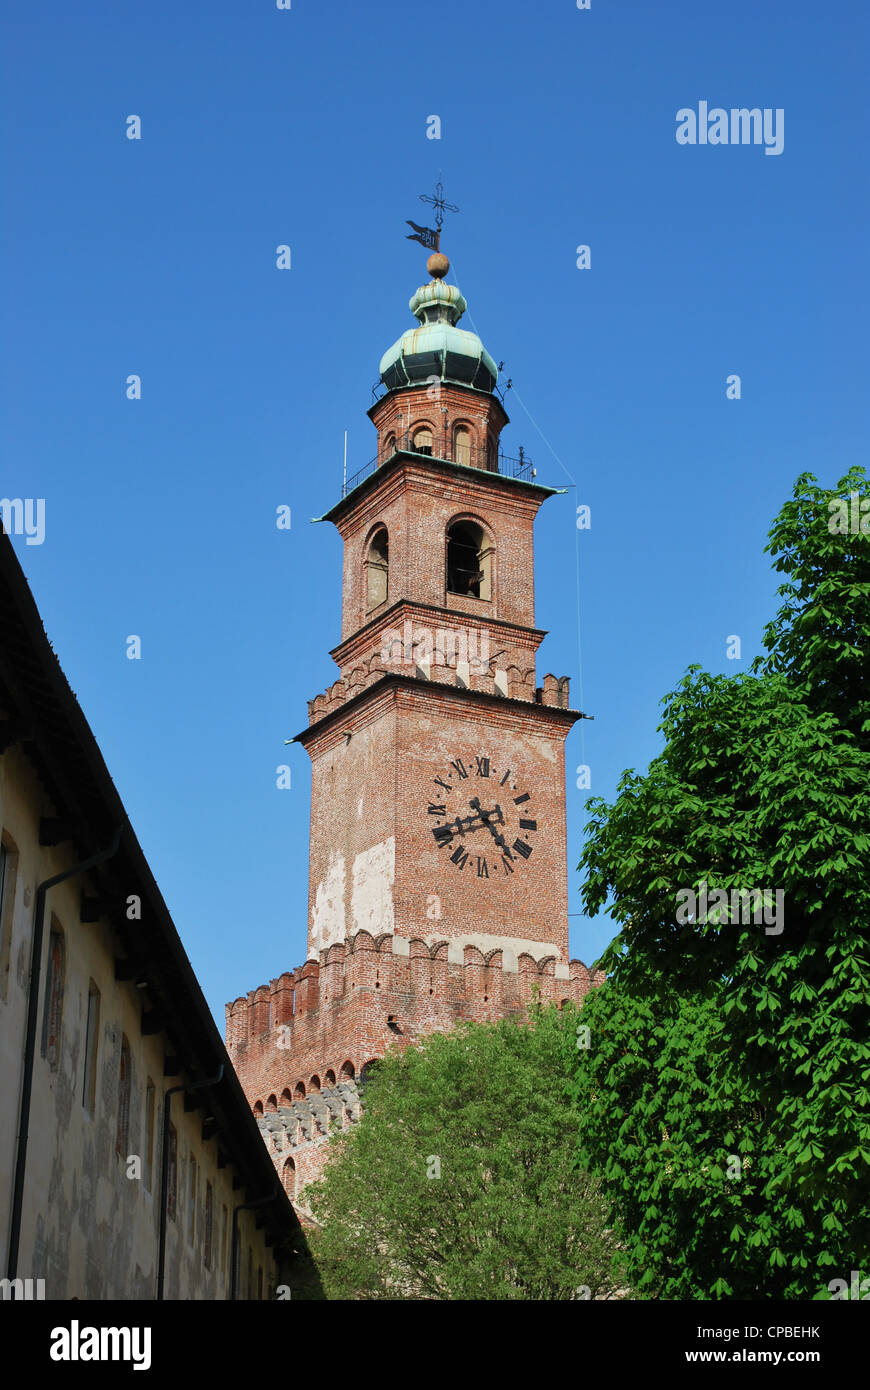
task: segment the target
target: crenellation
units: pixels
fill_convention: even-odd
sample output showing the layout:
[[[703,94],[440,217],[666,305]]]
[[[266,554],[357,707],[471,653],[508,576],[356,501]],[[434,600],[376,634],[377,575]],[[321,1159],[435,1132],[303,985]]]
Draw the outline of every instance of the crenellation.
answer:
[[[557,677],[551,674],[543,676],[542,687],[542,703],[548,706],[566,709],[570,707],[569,691],[570,687],[569,676]]]
[[[561,978],[557,956],[548,952],[539,959],[523,951],[505,969],[505,949],[483,950],[471,943],[464,944],[461,961],[448,960],[448,941],[409,940],[406,950],[395,951],[397,940],[386,933],[377,938],[363,930],[350,940],[323,949],[319,961],[310,960],[227,1006],[227,1047],[265,1134],[283,1136],[280,1149],[270,1141],[270,1151],[279,1170],[287,1153],[319,1144],[358,1113],[357,1078],[366,1062],[393,1046],[404,1047],[433,1031],[444,1031],[462,1020],[483,1021],[524,1013],[538,987],[542,1002],[579,1002],[604,976],[574,959]],[[317,1160],[310,1154],[296,1173],[296,1192],[320,1173],[326,1152]],[[276,1002],[291,999],[296,990],[297,1009],[285,1019]],[[273,1000],[271,1025],[263,1026],[267,1000]],[[326,1084],[328,1074],[340,1078],[337,1084]]]
[[[430,660],[396,661],[385,667],[372,665],[367,671],[358,668],[346,679],[338,679],[327,690],[308,702],[309,726],[313,726],[348,703],[366,689],[399,672],[455,688],[463,688],[493,696],[535,702],[536,676],[533,666],[523,668],[515,664],[503,665],[493,663],[488,670],[473,670],[468,663],[455,658],[445,662]],[[556,708],[569,709],[568,677],[546,676],[539,703]],[[377,654],[372,655],[373,664]]]

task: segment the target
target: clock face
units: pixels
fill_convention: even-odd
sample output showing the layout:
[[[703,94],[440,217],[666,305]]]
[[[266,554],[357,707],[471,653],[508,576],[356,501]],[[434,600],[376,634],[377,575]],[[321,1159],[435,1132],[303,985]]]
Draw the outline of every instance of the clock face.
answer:
[[[444,852],[445,860],[458,871],[479,878],[508,877],[521,869],[532,855],[538,826],[531,792],[509,766],[496,766],[488,756],[471,753],[467,758],[456,757],[433,778],[426,811],[427,825],[436,843]]]

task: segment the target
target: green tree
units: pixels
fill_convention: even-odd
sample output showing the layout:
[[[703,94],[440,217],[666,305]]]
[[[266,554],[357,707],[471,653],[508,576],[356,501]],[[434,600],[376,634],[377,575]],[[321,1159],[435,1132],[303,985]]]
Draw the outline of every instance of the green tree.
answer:
[[[605,1229],[605,1206],[596,1182],[573,1167],[578,1117],[568,1094],[576,1042],[577,1010],[534,1007],[527,1026],[507,1019],[493,1024],[464,1024],[445,1035],[433,1034],[418,1045],[387,1053],[366,1085],[364,1117],[357,1129],[335,1139],[336,1151],[313,1195],[313,1213],[324,1224],[312,1245],[327,1297],[369,1299],[567,1299],[613,1294],[614,1239]]]
[[[638,1284],[666,1297],[814,1297],[854,1267],[870,1268],[870,725],[866,686],[870,645],[870,535],[830,529],[837,498],[870,494],[864,470],[853,470],[831,491],[804,474],[772,528],[769,549],[784,580],[780,610],[765,631],[766,654],[746,677],[711,676],[695,666],[665,702],[663,751],[644,776],[625,773],[614,805],[589,801],[592,818],[582,860],[585,909],[595,913],[608,902],[621,930],[602,959],[610,981],[584,1008],[593,1046],[580,1056],[575,1093],[581,1113],[580,1159],[602,1175]],[[731,889],[782,893],[781,920],[760,924],[730,900]],[[729,893],[728,908],[681,913],[687,890]]]

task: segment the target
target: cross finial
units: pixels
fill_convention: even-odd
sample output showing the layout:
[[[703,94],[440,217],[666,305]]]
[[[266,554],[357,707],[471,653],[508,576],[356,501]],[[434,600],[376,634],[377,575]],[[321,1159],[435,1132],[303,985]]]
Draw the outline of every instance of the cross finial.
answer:
[[[435,253],[427,263],[427,267],[436,279],[446,275],[449,269],[449,260],[440,253],[440,239],[445,211],[458,212],[459,208],[445,200],[441,173],[439,169],[439,178],[435,188],[434,196],[426,194],[419,194],[420,200],[433,206],[435,210],[435,228],[420,226],[411,220],[405,219],[412,228],[412,232],[406,239],[414,240]]]
[[[457,206],[445,201],[442,179],[442,171],[439,170],[439,179],[435,187],[435,196],[424,194],[419,195],[421,200],[434,206],[435,210],[435,220],[439,242],[445,211],[454,212],[460,211]]]

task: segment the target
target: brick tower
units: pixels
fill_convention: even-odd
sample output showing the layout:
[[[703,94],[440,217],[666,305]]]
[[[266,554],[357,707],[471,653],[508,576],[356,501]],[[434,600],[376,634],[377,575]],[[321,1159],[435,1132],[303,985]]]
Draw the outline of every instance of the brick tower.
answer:
[[[555,490],[539,485],[529,460],[505,458],[499,440],[508,418],[497,390],[497,367],[477,335],[456,326],[467,306],[457,287],[443,283],[450,263],[438,252],[427,263],[432,278],[409,302],[420,326],[406,331],[380,361],[380,396],[368,412],[377,433],[377,455],[347,485],[326,517],[338,528],[344,546],[341,642],[331,652],[341,674],[330,688],[309,702],[309,727],[296,737],[312,760],[307,962],[227,1006],[227,1046],[291,1197],[320,1172],[328,1133],[360,1118],[358,1080],[389,1045],[404,1045],[463,1019],[485,1020],[523,1011],[536,984],[544,1000],[578,1000],[601,978],[569,958],[564,743],[579,713],[569,708],[568,678],[536,677],[536,653],[545,633],[535,626],[533,528],[537,510]]]

